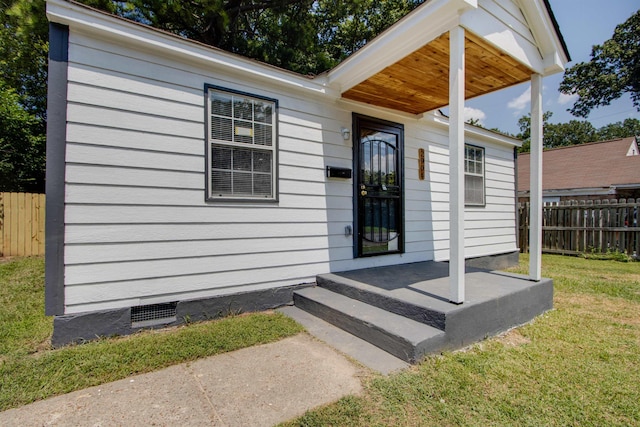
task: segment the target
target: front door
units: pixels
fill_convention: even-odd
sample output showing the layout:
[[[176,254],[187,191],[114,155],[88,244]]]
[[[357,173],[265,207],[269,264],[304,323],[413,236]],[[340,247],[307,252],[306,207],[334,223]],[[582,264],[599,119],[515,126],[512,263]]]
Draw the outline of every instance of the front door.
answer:
[[[355,130],[354,153],[356,177],[354,181],[357,204],[356,214],[357,232],[356,239],[358,257],[404,252],[403,221],[403,131],[402,125],[359,116],[355,116]]]

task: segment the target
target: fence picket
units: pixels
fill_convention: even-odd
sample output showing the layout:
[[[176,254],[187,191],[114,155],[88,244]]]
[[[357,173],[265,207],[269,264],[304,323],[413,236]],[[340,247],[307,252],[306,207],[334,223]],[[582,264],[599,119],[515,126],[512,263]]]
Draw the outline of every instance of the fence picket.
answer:
[[[45,226],[45,194],[11,193],[5,192],[0,194],[0,256],[27,256],[44,254]]]
[[[543,208],[543,223],[542,232],[543,252],[567,254],[576,254],[593,251],[598,252],[605,252],[609,250],[624,252],[630,255],[640,255],[640,199],[621,199],[619,200],[571,201],[547,204]],[[519,217],[519,239],[521,251],[528,252],[529,215],[530,203],[522,203],[518,205]]]

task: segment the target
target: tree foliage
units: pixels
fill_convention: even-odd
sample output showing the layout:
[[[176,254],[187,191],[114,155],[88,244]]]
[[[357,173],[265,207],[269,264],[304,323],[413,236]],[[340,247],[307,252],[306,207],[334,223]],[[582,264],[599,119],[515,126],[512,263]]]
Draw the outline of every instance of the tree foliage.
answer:
[[[128,1],[109,0],[81,0],[84,4],[171,32],[184,37],[303,74],[322,72],[334,66],[425,0],[354,0],[343,2],[324,0],[135,0]],[[0,187],[5,191],[44,191],[47,74],[48,28],[44,0],[0,0],[2,23],[0,27],[0,77],[1,115]]]
[[[42,131],[41,120],[23,107],[20,103],[20,96],[12,89],[0,87],[0,191],[17,191],[42,192],[43,188],[45,168],[45,137]]]
[[[597,129],[589,122],[584,120],[571,120],[566,123],[550,123],[549,121],[552,116],[552,112],[548,111],[543,114],[543,148],[547,149],[580,144],[591,142],[602,141],[633,136],[640,135],[640,120],[636,119],[627,119],[623,122],[619,122],[607,125]],[[531,124],[530,115],[525,115],[518,120],[520,132],[516,137],[523,140],[523,145],[519,152],[526,152],[530,151]]]
[[[348,1],[310,0],[80,0],[84,4],[200,42],[302,74],[317,74],[332,68],[425,0],[352,0]],[[0,186],[5,190],[43,191],[44,187],[44,137],[46,125],[46,91],[48,32],[44,0],[0,0],[0,10],[3,20],[0,29],[0,142]],[[640,42],[638,23],[640,19],[637,13],[617,28],[613,38],[602,46],[594,46],[593,61],[568,72],[564,82],[567,93],[578,93],[581,97],[574,109],[580,113],[615,98],[616,93],[631,92],[636,106],[640,108],[638,55]],[[587,142],[606,134],[606,138],[626,136],[631,128],[638,134],[639,124],[632,121],[609,126],[597,131],[587,122],[575,121],[565,124],[550,124],[545,116],[545,147]],[[526,116],[521,124],[521,138],[529,139]],[[590,90],[595,77],[601,77],[603,88]]]
[[[619,138],[623,138],[631,136],[640,136],[640,120],[632,118],[628,118],[621,122],[617,122],[612,124],[606,125],[598,129],[598,138],[601,140],[610,140]]]
[[[46,84],[48,41],[48,25],[46,19],[44,1],[28,1],[24,0],[14,1],[0,0],[0,12],[3,20],[0,29],[0,69],[2,73],[0,78],[6,87],[13,88],[25,110],[32,113],[44,121],[46,114]]]
[[[0,7],[2,22],[0,30],[0,191],[29,191],[44,192],[45,158],[46,99],[47,89],[46,85],[48,41],[48,27],[44,10],[44,1],[9,1],[1,0]]]
[[[629,93],[635,107],[640,111],[640,9],[625,22],[617,26],[612,37],[601,45],[593,46],[590,61],[576,64],[567,70],[560,85],[560,92],[567,94],[580,96],[569,111],[574,115],[580,117],[587,117],[593,108],[609,105],[612,101],[619,98],[625,93]]]
[[[132,0],[127,2],[113,1],[97,6],[119,15],[181,36],[280,67],[303,74],[317,74],[334,66],[425,0],[356,0],[346,1],[320,0],[193,0],[189,1],[167,0]],[[85,4],[92,0],[80,0]]]

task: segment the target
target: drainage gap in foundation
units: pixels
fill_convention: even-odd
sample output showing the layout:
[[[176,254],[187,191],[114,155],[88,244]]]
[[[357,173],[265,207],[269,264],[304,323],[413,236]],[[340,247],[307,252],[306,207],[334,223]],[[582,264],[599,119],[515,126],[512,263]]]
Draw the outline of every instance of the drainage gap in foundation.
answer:
[[[131,328],[140,328],[161,325],[171,323],[177,321],[176,312],[177,302],[154,304],[132,307],[131,310]]]

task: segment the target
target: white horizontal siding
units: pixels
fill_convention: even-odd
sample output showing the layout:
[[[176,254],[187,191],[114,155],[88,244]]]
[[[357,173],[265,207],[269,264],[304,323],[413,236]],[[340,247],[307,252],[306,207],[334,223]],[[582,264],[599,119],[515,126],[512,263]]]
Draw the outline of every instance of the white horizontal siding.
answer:
[[[69,204],[66,209],[65,222],[69,224],[105,224],[153,223],[176,224],[210,222],[255,224],[257,227],[263,224],[280,223],[293,223],[326,222],[331,220],[351,223],[352,217],[350,209],[337,210],[329,212],[325,209],[295,208],[280,208],[276,205],[260,207],[233,205],[212,207],[207,205],[199,206],[162,206],[108,205]]]
[[[449,165],[446,133],[417,120],[405,119],[405,254],[353,259],[353,238],[345,235],[345,227],[353,223],[353,180],[326,179],[326,166],[352,168],[352,142],[342,139],[341,128],[351,128],[352,111],[337,106],[334,102],[302,98],[256,82],[236,80],[233,75],[180,64],[148,52],[140,52],[102,40],[93,40],[72,30],[70,35],[65,206],[65,301],[68,313],[195,298],[309,282],[318,273],[429,260],[448,257]],[[278,99],[279,163],[279,201],[275,203],[225,203],[205,201],[205,161],[204,88],[207,83]],[[497,248],[514,248],[513,175],[513,155],[510,148],[486,146],[487,207],[467,209],[468,253],[496,253]],[[418,147],[426,150],[427,179],[419,182],[417,167]],[[380,119],[398,120],[381,112]]]
[[[200,170],[189,171],[181,170],[160,170],[144,168],[137,166],[129,167],[94,164],[83,164],[67,163],[67,184],[92,184],[114,186],[122,186],[153,187],[171,189],[180,189],[199,190],[202,195],[204,184],[204,173]]]
[[[87,144],[112,148],[120,148],[134,150],[153,151],[197,156],[203,158],[204,143],[202,136],[195,138],[188,138],[182,135],[165,135],[156,133],[122,129],[101,127],[91,124],[84,124],[72,123],[67,125],[67,142],[79,144]]]
[[[535,39],[523,14],[516,2],[512,1],[480,0],[477,9],[471,10],[464,14],[461,19],[461,24],[471,32],[480,36],[518,60],[533,70],[541,71],[542,58]]]
[[[75,265],[67,265],[65,278],[67,285],[85,284],[94,282],[97,276],[103,282],[111,282],[164,277],[181,277],[187,275],[236,271],[253,271],[280,266],[308,264],[319,262],[327,262],[331,260],[328,249],[316,249],[306,251],[292,250],[294,251],[250,253],[237,255],[204,256],[184,258],[160,259],[153,259],[141,261],[130,261],[113,263],[102,263]],[[350,255],[351,249],[339,248],[332,250],[332,255],[335,251],[340,259],[344,259]],[[183,289],[187,292],[194,289]]]
[[[170,223],[151,224],[147,223],[132,223],[123,225],[109,224],[68,224],[66,228],[66,242],[68,246],[74,245],[135,243],[166,242],[188,242],[202,240],[215,240],[224,243],[228,241],[245,240],[254,241],[266,239],[282,238],[286,236],[290,238],[307,237],[311,238],[344,235],[344,228],[340,222],[328,222],[285,223],[270,223],[268,227],[248,227],[242,223],[205,222],[183,223],[174,224]],[[68,258],[69,263],[77,262],[75,257]],[[101,258],[95,256],[94,261]]]
[[[526,20],[522,12],[514,2],[510,1],[482,0],[478,3],[480,7],[495,19],[505,24],[526,41],[532,45],[536,44],[535,40],[530,30]]]
[[[217,257],[225,255],[243,255],[260,254],[269,252],[282,253],[294,251],[327,250],[331,248],[348,248],[351,252],[352,248],[351,240],[342,235],[313,237],[305,234],[304,236],[295,237],[247,238],[221,241],[220,239],[180,241],[176,240],[155,242],[142,242],[116,243],[108,245],[97,243],[78,245],[69,245],[65,253],[68,258],[78,264],[82,264],[100,259],[100,263],[125,262],[138,258],[142,252],[147,260],[171,259],[201,257]]]
[[[71,143],[67,144],[66,162],[81,165],[96,165],[153,170],[165,170],[204,173],[204,155],[195,156],[188,154],[161,152],[115,147],[93,146],[88,142],[83,144]],[[68,180],[73,179],[73,175],[69,175]],[[204,150],[204,145],[201,145],[201,150]]]

